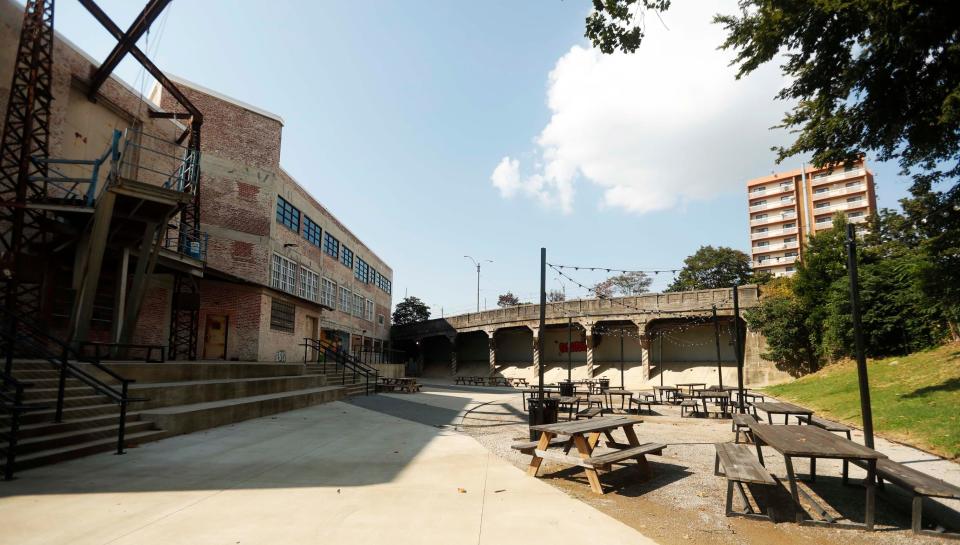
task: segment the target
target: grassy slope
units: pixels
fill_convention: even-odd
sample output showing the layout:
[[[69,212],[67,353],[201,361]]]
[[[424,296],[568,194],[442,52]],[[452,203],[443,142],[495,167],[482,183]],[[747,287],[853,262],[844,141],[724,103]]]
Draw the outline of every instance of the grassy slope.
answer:
[[[951,459],[960,458],[960,344],[954,343],[939,348],[902,357],[887,358],[868,362],[868,366],[875,431],[878,435],[908,443]],[[780,398],[791,400],[813,409],[822,416],[860,427],[861,422],[856,366],[852,361],[829,366],[819,372],[789,383],[767,388],[768,392]]]

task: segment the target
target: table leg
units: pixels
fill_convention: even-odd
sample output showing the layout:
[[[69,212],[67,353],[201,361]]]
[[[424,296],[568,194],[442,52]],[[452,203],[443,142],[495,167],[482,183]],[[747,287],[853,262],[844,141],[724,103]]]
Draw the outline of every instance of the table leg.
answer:
[[[772,413],[768,412],[767,411],[768,423],[772,425]]]
[[[794,502],[795,516],[796,523],[802,523],[804,519],[802,508],[800,503],[798,487],[791,457],[785,456],[785,463],[787,475],[789,483],[790,492]]]
[[[632,424],[628,424],[623,427],[623,430],[627,438],[628,442],[631,446],[639,446],[640,443],[634,429]]]
[[[762,452],[762,443],[760,439],[754,434],[753,440],[758,457],[758,460],[761,465],[765,467],[765,463],[764,458]]]
[[[534,452],[528,467],[528,476],[536,476],[543,459],[536,455],[536,452]],[[546,432],[542,432],[542,433],[536,448],[538,450],[546,450],[549,448],[549,444],[553,434]]]
[[[784,423],[785,425],[789,424],[789,413],[784,413]]]
[[[816,458],[811,457],[810,460],[810,480],[811,482],[815,482],[816,478]]]
[[[875,491],[876,459],[867,460],[868,464],[867,469],[867,478],[865,482],[866,493],[865,516],[865,523],[866,529],[872,531],[874,528],[875,504]]]
[[[574,443],[580,456],[583,460],[590,458],[592,452],[592,448],[582,434],[573,434]],[[599,480],[599,476],[596,469],[588,466],[584,470],[591,488],[594,493],[602,495],[604,493]]]
[[[598,443],[601,433],[599,432],[594,432],[589,435],[587,439],[590,449],[591,453]]]

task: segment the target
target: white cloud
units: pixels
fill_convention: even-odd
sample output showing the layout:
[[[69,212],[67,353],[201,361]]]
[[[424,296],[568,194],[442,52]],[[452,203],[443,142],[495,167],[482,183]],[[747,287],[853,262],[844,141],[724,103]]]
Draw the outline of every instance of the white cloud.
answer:
[[[548,79],[547,104],[552,114],[549,122],[536,139],[535,160],[526,176],[519,160],[504,156],[490,178],[505,198],[522,194],[569,213],[573,208],[575,184],[582,179],[601,188],[602,205],[639,213],[675,208],[690,200],[707,199],[725,191],[741,191],[745,180],[765,174],[773,165],[772,145],[785,142],[783,132],[768,129],[780,120],[788,105],[772,99],[783,83],[776,66],[767,66],[739,82],[734,78],[735,70],[728,65],[731,53],[716,50],[725,35],[722,28],[709,22],[715,12],[735,12],[736,2],[676,2],[663,17],[669,31],[658,20],[648,18],[645,40],[636,54],[603,55],[599,51],[577,45],[558,60]]]

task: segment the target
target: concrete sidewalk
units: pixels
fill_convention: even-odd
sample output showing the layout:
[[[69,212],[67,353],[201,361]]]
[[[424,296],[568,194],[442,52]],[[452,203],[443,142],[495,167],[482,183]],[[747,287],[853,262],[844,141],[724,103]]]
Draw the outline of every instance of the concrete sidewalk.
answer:
[[[449,430],[439,423],[422,424],[344,403],[337,402],[151,443],[120,457],[106,454],[24,472],[14,482],[0,482],[0,520],[5,521],[0,544],[104,544],[157,545],[350,543],[527,544],[532,540],[550,542],[654,543],[627,526],[497,458],[469,436]],[[465,395],[461,407],[456,400],[442,399],[446,415],[458,415],[472,401]]]

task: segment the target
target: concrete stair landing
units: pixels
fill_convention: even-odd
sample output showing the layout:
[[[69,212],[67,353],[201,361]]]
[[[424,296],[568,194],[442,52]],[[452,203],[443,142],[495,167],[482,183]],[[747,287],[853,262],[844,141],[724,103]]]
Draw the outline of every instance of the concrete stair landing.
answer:
[[[353,375],[334,372],[333,366],[306,366],[294,363],[182,362],[153,363],[105,362],[111,369],[137,382],[130,385],[130,396],[148,399],[128,406],[125,445],[129,447],[171,436],[198,431],[364,394],[364,382],[354,382]],[[116,449],[120,407],[77,379],[68,379],[65,391],[63,422],[54,422],[59,372],[46,362],[15,362],[14,376],[33,385],[24,392],[27,401],[44,405],[45,409],[26,413],[21,418],[17,461],[17,471]],[[10,430],[9,418],[0,415],[0,436]],[[108,377],[90,366],[80,365],[106,382]],[[0,469],[5,461],[5,442],[0,440]]]

